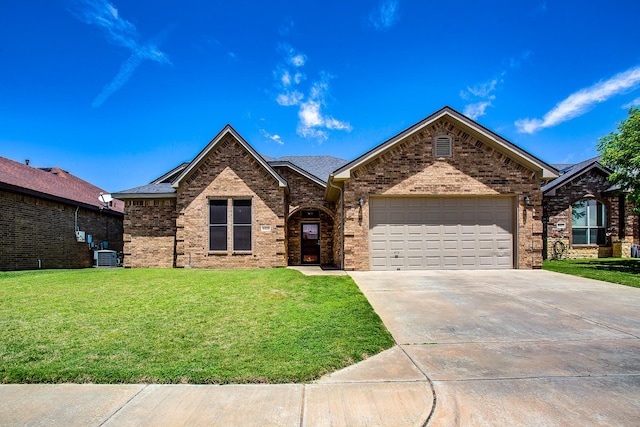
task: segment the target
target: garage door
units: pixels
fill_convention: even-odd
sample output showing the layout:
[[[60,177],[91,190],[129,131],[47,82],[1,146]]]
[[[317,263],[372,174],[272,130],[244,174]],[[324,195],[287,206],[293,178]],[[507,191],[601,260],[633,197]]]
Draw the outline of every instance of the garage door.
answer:
[[[511,198],[370,198],[370,251],[371,269],[376,270],[435,269],[508,269],[513,267],[513,202]]]

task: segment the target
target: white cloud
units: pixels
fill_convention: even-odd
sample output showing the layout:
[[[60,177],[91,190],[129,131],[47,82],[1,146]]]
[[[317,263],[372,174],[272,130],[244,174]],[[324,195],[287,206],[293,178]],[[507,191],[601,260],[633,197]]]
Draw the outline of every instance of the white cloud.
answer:
[[[104,86],[101,92],[92,103],[93,107],[100,107],[110,95],[122,87],[128,81],[142,61],[149,60],[160,63],[171,64],[166,54],[159,49],[157,45],[165,35],[166,30],[153,40],[145,44],[139,43],[139,36],[135,25],[120,17],[118,10],[114,5],[105,0],[78,0],[76,9],[70,10],[77,19],[87,24],[96,26],[103,30],[107,41],[115,45],[127,48],[132,51],[131,56],[122,64],[118,73],[110,83]]]
[[[630,102],[623,105],[622,108],[627,109],[640,106],[640,97],[638,97]]]
[[[283,53],[285,57],[286,62],[290,65],[296,68],[301,67],[305,65],[307,59],[305,54],[300,52],[295,49],[290,45],[286,43],[281,43],[279,48]]]
[[[466,105],[464,109],[463,114],[473,120],[475,120],[480,117],[485,115],[487,107],[492,106],[491,101],[481,101]]]
[[[310,128],[323,126],[324,120],[320,111],[320,105],[318,101],[310,100],[301,104],[299,110],[298,115],[300,119],[300,126],[303,128]]]
[[[328,137],[327,130],[334,130],[351,131],[352,127],[348,122],[339,120],[327,114],[323,111],[326,107],[326,101],[329,91],[329,82],[332,76],[326,73],[321,73],[319,79],[312,82],[305,92],[300,84],[307,78],[300,69],[306,64],[306,55],[283,43],[279,48],[283,54],[284,63],[278,64],[273,74],[279,90],[275,100],[279,105],[287,107],[298,106],[298,123],[296,131],[299,135],[305,138],[313,138],[324,142]]]
[[[284,142],[278,134],[272,134],[268,133],[265,129],[260,129],[261,132],[263,136],[270,140],[275,142],[280,145],[284,145]]]
[[[301,92],[297,91],[292,92],[277,94],[276,101],[279,105],[284,106],[291,106],[298,105],[304,96]]]
[[[306,59],[305,55],[299,54],[294,54],[296,55],[292,55],[289,59],[290,63],[296,67],[300,67],[304,66]]]
[[[459,93],[461,99],[469,102],[463,110],[464,114],[473,120],[485,115],[487,108],[493,106],[492,101],[496,100],[496,92],[504,82],[504,78],[510,70],[518,67],[532,55],[532,51],[526,50],[517,56],[509,58],[503,66],[503,70],[496,76],[486,81],[466,88]]]
[[[640,66],[637,66],[615,75],[606,81],[599,82],[589,87],[580,90],[572,94],[544,115],[542,119],[535,118],[531,119],[528,118],[517,120],[515,124],[519,132],[532,134],[542,129],[554,126],[582,115],[591,109],[597,104],[605,101],[616,95],[624,93],[636,87],[640,84]]]
[[[495,91],[498,81],[497,79],[493,79],[489,81],[472,87],[467,87],[467,90],[471,95],[482,98],[486,98],[494,95],[490,95]]]
[[[309,92],[309,99],[301,104],[298,114],[299,122],[297,129],[297,133],[304,137],[312,137],[319,140],[326,140],[329,135],[322,129],[351,131],[353,127],[347,122],[338,120],[330,116],[325,115],[322,110],[329,87],[328,83],[331,76],[323,73],[320,81],[314,82]]]
[[[494,78],[488,81],[473,86],[469,86],[464,90],[460,90],[460,97],[464,100],[469,101],[473,100],[474,101],[466,105],[462,113],[473,120],[474,120],[486,114],[486,109],[493,105],[491,101],[495,100],[496,96],[494,93],[498,84],[505,73],[500,74],[500,78]]]
[[[369,21],[377,31],[384,31],[390,28],[398,22],[398,12],[399,4],[398,0],[384,0],[379,3],[378,7],[373,10],[369,15]]]
[[[284,71],[280,79],[284,87],[285,86],[286,87],[291,85],[291,76],[289,72],[288,71]]]

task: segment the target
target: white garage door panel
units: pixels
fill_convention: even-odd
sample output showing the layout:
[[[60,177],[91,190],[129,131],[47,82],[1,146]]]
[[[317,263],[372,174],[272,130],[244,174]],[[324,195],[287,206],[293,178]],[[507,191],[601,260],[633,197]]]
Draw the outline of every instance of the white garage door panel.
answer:
[[[514,220],[512,198],[370,198],[371,268],[375,270],[420,269],[430,268],[441,269],[478,269],[513,268],[513,224]]]

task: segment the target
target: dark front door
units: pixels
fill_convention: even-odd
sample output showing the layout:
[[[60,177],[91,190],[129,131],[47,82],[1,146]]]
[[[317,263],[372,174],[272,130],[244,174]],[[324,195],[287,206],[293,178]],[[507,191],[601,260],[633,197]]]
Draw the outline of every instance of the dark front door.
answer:
[[[320,264],[320,235],[319,231],[320,225],[319,223],[304,223],[301,225],[302,229],[301,250],[302,264]]]

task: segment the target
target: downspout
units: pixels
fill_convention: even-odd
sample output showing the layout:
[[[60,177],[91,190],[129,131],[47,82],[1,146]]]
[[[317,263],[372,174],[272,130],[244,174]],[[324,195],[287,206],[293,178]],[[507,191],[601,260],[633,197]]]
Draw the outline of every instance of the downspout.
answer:
[[[345,253],[344,246],[345,240],[344,236],[345,232],[344,227],[345,223],[344,212],[344,197],[343,193],[342,188],[338,187],[334,185],[330,176],[328,182],[329,186],[338,190],[340,194],[341,206],[341,243],[342,247],[341,252],[341,269],[344,270],[345,266],[344,262],[345,258]]]

